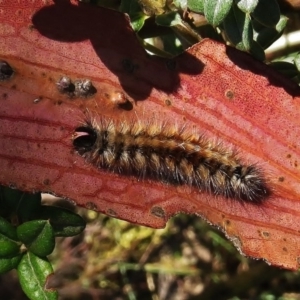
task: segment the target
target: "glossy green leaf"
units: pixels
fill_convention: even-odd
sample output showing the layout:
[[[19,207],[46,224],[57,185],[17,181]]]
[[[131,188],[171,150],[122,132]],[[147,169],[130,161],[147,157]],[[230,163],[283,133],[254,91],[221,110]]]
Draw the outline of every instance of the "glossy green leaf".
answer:
[[[0,217],[0,235],[2,235],[10,239],[17,240],[17,235],[15,227],[10,223],[6,220],[4,218]]]
[[[5,258],[10,256],[15,255],[19,253],[21,244],[15,241],[14,241],[2,236],[0,236],[0,258]]]
[[[145,20],[149,17],[141,13],[136,13],[138,14],[131,15],[130,20],[131,18],[131,25],[134,31],[137,32],[144,26]]]
[[[21,225],[17,227],[17,234],[20,241],[24,243],[28,250],[41,257],[49,255],[53,251],[55,244],[55,240],[54,231],[48,220],[35,220],[33,221],[26,222]]]
[[[170,13],[169,13],[157,16],[155,19],[155,21],[158,25],[163,26],[169,26],[167,27],[179,25],[183,22],[182,21],[180,14],[176,12],[172,12]]]
[[[41,258],[37,256],[30,252],[25,253],[17,267],[19,279],[23,290],[28,297],[32,300],[54,300],[58,299],[58,295],[57,291],[50,289],[46,288],[47,281],[47,277],[53,273],[52,266],[46,258]]]
[[[208,22],[215,27],[219,25],[225,18],[229,12],[232,6],[233,2],[233,0],[204,0],[204,14]]]
[[[187,7],[192,11],[199,13],[204,13],[204,0],[187,0]]]
[[[250,51],[253,38],[253,31],[251,23],[251,19],[249,15],[244,13],[235,6],[233,6],[224,21],[223,24],[226,35],[228,39],[232,44],[236,46],[237,49],[244,51]]]
[[[130,16],[130,19],[131,25],[134,31],[138,32],[144,25],[145,21],[148,17],[143,13],[139,4],[137,0],[124,0],[126,1],[122,1],[120,7],[120,11],[126,13]]]
[[[50,224],[51,224],[55,234],[55,236],[73,236],[78,234],[82,232],[85,228],[86,223],[82,217],[75,213],[69,210],[63,208],[51,206],[42,206],[40,212],[40,218],[43,219],[50,220]]]
[[[252,13],[256,7],[259,1],[260,0],[237,0],[236,2],[239,9],[243,11],[245,13]]]
[[[288,20],[288,18],[282,15],[279,21],[274,28],[266,27],[254,20],[252,22],[254,29],[254,38],[264,49],[268,48],[271,44],[279,38],[287,24]]]
[[[21,245],[22,244],[17,241],[18,240],[16,230],[9,222],[4,219],[4,218],[0,217],[0,257],[14,256],[14,255],[18,254]]]
[[[275,27],[278,22],[279,22],[280,18],[280,9],[277,0],[259,0],[259,1],[252,14],[251,15],[252,17],[262,24],[268,27]]]
[[[19,254],[19,255],[9,258],[0,258],[0,274],[3,274],[17,267],[22,257],[22,254]]]

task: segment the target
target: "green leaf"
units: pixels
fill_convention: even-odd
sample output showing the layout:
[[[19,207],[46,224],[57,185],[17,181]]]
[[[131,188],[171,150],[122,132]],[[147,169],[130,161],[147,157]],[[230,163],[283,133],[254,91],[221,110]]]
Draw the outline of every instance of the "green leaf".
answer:
[[[54,231],[55,236],[73,236],[78,234],[82,232],[85,228],[86,223],[82,217],[75,213],[69,210],[63,208],[51,206],[42,206],[40,212],[40,218],[43,219],[50,220],[50,224],[51,224]]]
[[[23,290],[28,297],[32,300],[54,300],[58,299],[58,295],[57,291],[50,289],[46,288],[47,281],[47,277],[53,273],[52,266],[46,258],[41,258],[37,256],[30,252],[27,252],[22,258],[19,264],[17,269],[20,282]]]
[[[129,15],[135,14],[141,12],[141,9],[139,4],[137,0],[122,0],[120,5],[120,9],[119,10],[124,13],[127,13]]]
[[[0,217],[0,235],[2,235],[10,239],[18,240],[17,239],[17,235],[15,227],[10,223],[6,220],[4,218]]]
[[[141,13],[137,13],[135,14],[130,16],[131,20],[131,25],[134,31],[137,32],[144,26],[145,20],[149,17]]]
[[[3,216],[6,215],[8,216],[12,214],[18,206],[19,201],[23,194],[24,193],[18,190],[2,186],[0,188],[1,212],[2,217]]]
[[[173,0],[172,2],[175,7],[180,9],[185,10],[188,6],[187,0]],[[202,2],[202,0],[198,0],[199,3],[199,1]]]
[[[16,214],[24,221],[29,219],[37,213],[41,203],[41,194],[39,193],[31,194],[33,193],[26,193],[18,190],[5,187],[1,187],[0,192],[1,202],[1,206],[6,212],[6,213],[10,215],[14,213]]]
[[[252,13],[256,7],[259,1],[260,0],[237,0],[236,2],[239,9],[243,11],[245,13]]]
[[[23,192],[16,189],[7,187],[5,186],[1,186],[1,193],[2,197],[6,199],[6,200],[9,199],[9,202],[15,201],[19,201],[20,198],[23,194]]]
[[[265,59],[265,53],[263,48],[255,41],[253,41],[251,45],[250,54],[251,52],[252,56],[261,61],[264,61]]]
[[[289,62],[281,61],[275,61],[270,64],[272,67],[289,78],[293,78],[298,75],[299,72],[298,71],[295,65]]]
[[[244,51],[250,51],[253,40],[253,31],[249,14],[244,13],[235,6],[233,6],[224,21],[223,24],[226,35],[228,39],[232,44],[236,46],[237,49]]]
[[[15,255],[19,253],[20,248],[21,244],[17,240],[17,235],[15,227],[14,227],[7,221],[1,217],[0,218],[0,257],[14,256]]]
[[[198,13],[204,13],[204,0],[187,0],[187,7],[191,10]]]
[[[121,3],[120,7],[120,11],[126,13],[130,16],[131,25],[134,31],[138,32],[144,25],[145,21],[148,17],[142,11],[139,4],[136,0],[123,0]]]
[[[215,27],[219,25],[225,18],[229,12],[232,6],[233,2],[233,0],[204,0],[204,14],[208,22]]]
[[[19,254],[19,255],[9,258],[0,258],[0,274],[3,274],[17,267],[22,257],[22,254]]]
[[[28,250],[41,257],[49,255],[53,251],[55,244],[55,240],[54,231],[48,220],[35,220],[33,221],[26,222],[21,225],[17,227],[17,234],[20,241],[24,243]]]
[[[280,18],[280,9],[278,4],[276,0],[260,0],[251,15],[252,17],[262,24],[268,27],[275,27],[278,22],[279,22]]]
[[[265,49],[269,47],[273,42],[279,38],[287,24],[288,18],[284,16],[281,16],[279,21],[276,25],[275,28],[266,27],[254,20],[252,22],[254,29],[254,39]]]
[[[19,203],[16,213],[20,216],[22,221],[24,222],[37,215],[41,204],[41,193],[37,193],[33,194],[29,193],[23,193],[23,195],[19,202]]]
[[[297,54],[296,55],[294,59],[294,63],[298,71],[300,72],[300,52]]]
[[[178,55],[184,51],[182,45],[177,37],[172,33],[170,34],[168,34],[161,36],[161,41],[163,42],[164,50],[169,53],[172,53],[172,55]]]
[[[182,24],[182,20],[180,14],[176,12],[172,12],[165,14],[157,16],[156,16],[155,20],[156,24],[160,25],[161,26],[167,26],[169,27],[178,25]]]

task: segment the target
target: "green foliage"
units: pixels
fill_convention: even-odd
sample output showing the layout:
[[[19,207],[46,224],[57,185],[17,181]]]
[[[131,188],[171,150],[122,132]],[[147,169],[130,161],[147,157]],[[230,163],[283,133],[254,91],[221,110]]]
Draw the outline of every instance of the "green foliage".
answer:
[[[21,286],[23,290],[30,299],[35,300],[45,299],[49,300],[53,300],[58,299],[58,295],[57,291],[51,289],[47,289],[46,285],[48,276],[52,274],[53,270],[50,262],[44,256],[43,258],[36,256],[33,252],[27,251],[23,256],[17,267],[18,274]]]
[[[0,217],[0,246],[1,244],[0,251],[0,257],[13,256],[17,254],[18,254],[21,245],[22,244],[18,242],[18,240],[15,227],[13,226],[8,222],[4,219]]]
[[[203,29],[208,24],[213,27],[216,32],[219,36],[218,39],[239,49],[250,53],[259,59],[265,60],[264,50],[281,35],[288,19],[280,15],[280,11],[277,0],[197,0],[158,1],[142,0],[122,0],[119,10],[126,13],[130,16],[134,30],[141,31],[141,37],[146,34],[151,36],[151,26],[144,27],[146,20],[150,18],[154,19],[153,27],[157,25],[168,27],[181,41],[184,48],[188,47],[206,37],[214,38],[216,36],[206,35]],[[206,21],[199,24],[195,21],[196,17],[195,13],[204,16]],[[177,51],[168,54],[177,55]],[[187,44],[186,41],[192,41]],[[151,38],[155,38],[154,34]]]
[[[17,227],[17,231],[18,239],[25,245],[27,250],[35,254],[35,255],[43,257],[51,254],[55,246],[54,231],[49,221],[41,220],[32,220],[34,221],[29,221],[22,224]]]
[[[23,290],[30,299],[58,299],[58,295],[56,291],[47,288],[46,284],[49,276],[53,273],[52,264],[48,261],[47,256],[52,253],[55,246],[55,236],[73,236],[82,232],[85,227],[85,221],[78,215],[70,211],[63,208],[43,205],[41,201],[41,197],[40,193],[32,194],[23,192],[0,186],[0,274],[5,273],[13,269],[17,269],[20,282]]]
[[[296,82],[300,83],[300,52],[294,52],[284,56],[280,57],[271,62],[270,65],[275,69],[284,74],[285,76],[290,78]]]
[[[237,49],[250,52],[253,41],[253,30],[250,15],[243,12],[236,6],[232,6],[223,22],[224,29],[227,35],[228,40],[234,45],[235,45]]]
[[[208,22],[209,23],[214,27],[219,26],[224,20],[228,14],[232,6],[233,2],[233,0],[204,0],[204,14]]]
[[[248,52],[257,59],[262,61],[266,61],[265,50],[281,36],[288,22],[288,18],[281,14],[279,5],[277,0],[175,0],[171,1],[159,0],[122,0],[119,5],[116,3],[114,8],[126,13],[130,16],[132,27],[137,33],[141,40],[143,46],[151,53],[161,56],[170,57],[175,56],[189,47],[207,37],[212,38],[243,51]],[[286,68],[276,68],[285,75],[290,77],[299,83],[300,73],[297,68],[294,69],[297,73],[295,77],[293,72],[286,72]],[[98,0],[98,5],[108,6],[105,1]],[[276,67],[280,66],[276,63]]]

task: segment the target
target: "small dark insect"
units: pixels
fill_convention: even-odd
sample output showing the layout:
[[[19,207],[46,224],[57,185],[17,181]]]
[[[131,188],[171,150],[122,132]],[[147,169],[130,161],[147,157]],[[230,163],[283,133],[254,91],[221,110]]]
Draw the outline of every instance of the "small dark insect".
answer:
[[[74,82],[75,88],[74,94],[78,97],[87,97],[92,95],[96,93],[96,90],[91,81],[92,80],[86,79],[82,79],[84,80],[78,80]]]
[[[59,79],[59,80],[56,84],[59,91],[59,92],[64,93],[70,94],[74,92],[75,91],[75,87],[70,78],[65,76],[64,76]]]

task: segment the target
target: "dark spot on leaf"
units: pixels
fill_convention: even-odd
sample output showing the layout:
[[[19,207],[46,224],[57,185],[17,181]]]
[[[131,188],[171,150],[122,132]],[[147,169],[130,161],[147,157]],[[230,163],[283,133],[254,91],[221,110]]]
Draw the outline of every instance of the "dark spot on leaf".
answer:
[[[164,218],[166,217],[165,212],[162,208],[158,206],[155,206],[151,208],[151,214],[159,218]]]
[[[45,179],[43,182],[44,185],[50,185],[50,180],[49,179]]]
[[[229,90],[228,89],[225,93],[226,98],[230,99],[231,101],[234,97],[234,95],[233,91]]]
[[[117,217],[117,213],[112,209],[108,209],[106,212],[107,214],[113,217]]]
[[[168,99],[166,99],[165,102],[166,106],[171,106],[172,104],[172,102]]]
[[[270,237],[270,233],[265,231],[263,231],[262,234],[263,237],[268,238]]]
[[[87,202],[85,206],[86,208],[90,210],[97,211],[97,205],[95,203],[91,202]]]

